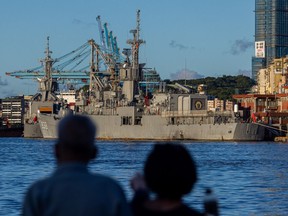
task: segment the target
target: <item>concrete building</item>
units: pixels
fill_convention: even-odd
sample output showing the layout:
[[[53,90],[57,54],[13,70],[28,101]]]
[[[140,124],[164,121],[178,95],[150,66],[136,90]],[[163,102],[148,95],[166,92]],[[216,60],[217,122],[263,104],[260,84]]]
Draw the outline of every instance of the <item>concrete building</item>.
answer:
[[[288,0],[255,0],[255,55],[252,59],[252,78],[257,81],[257,74],[260,69],[266,68],[272,63],[275,58],[279,58],[283,57],[288,54]]]
[[[207,100],[207,106],[208,110],[216,111],[215,110],[215,103],[214,99],[212,100]]]
[[[227,101],[229,100],[225,101],[225,110],[228,111],[233,111],[234,105],[235,104],[231,101]]]
[[[277,94],[288,93],[288,88],[287,90],[288,84],[288,58],[286,55],[286,57],[274,59],[270,65],[266,68],[264,69],[260,69],[257,75],[257,82],[258,88],[257,92],[260,94]]]
[[[233,109],[234,103],[232,101],[226,100],[226,101],[218,99],[219,98],[215,98],[213,99],[207,100],[207,109],[213,111],[232,111]]]
[[[23,96],[18,96],[20,97],[17,97],[2,99],[1,102],[2,113],[3,125],[12,124],[10,125],[17,124],[23,124],[23,116],[25,111],[24,98]]]
[[[216,110],[220,111],[224,111],[225,109],[224,104],[224,100],[221,100],[217,98],[215,98],[215,106]]]

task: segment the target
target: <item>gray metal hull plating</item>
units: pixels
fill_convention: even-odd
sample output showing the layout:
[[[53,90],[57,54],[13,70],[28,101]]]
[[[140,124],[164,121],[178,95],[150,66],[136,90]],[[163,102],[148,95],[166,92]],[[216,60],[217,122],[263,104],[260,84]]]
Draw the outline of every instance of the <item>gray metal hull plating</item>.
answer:
[[[43,137],[40,126],[37,122],[37,124],[33,124],[25,123],[24,126],[24,137],[27,138],[43,138]]]
[[[116,115],[109,116],[101,115],[89,115],[97,126],[97,139],[120,139],[143,140],[208,140],[239,141],[260,141],[264,139],[264,127],[251,123],[237,123],[235,122],[231,123],[209,124],[186,124],[172,125],[167,123],[167,120],[159,115],[148,115],[142,117],[141,125],[121,125],[121,117]],[[59,120],[55,119],[49,115],[40,115],[39,121],[43,138],[57,138],[57,131],[56,131]]]

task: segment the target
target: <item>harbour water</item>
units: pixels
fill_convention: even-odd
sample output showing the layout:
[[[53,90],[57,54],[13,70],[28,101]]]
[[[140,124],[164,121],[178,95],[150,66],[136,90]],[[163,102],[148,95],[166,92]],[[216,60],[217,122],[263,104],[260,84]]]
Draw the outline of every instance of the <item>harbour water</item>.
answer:
[[[182,142],[189,150],[192,154],[198,165],[199,180],[191,193],[185,197],[185,202],[199,210],[202,210],[204,191],[206,187],[211,187],[214,191],[219,200],[220,210],[221,215],[287,215],[288,209],[288,144],[268,142],[257,142],[253,143],[243,142],[239,143],[235,142]],[[0,215],[10,216],[19,215],[24,194],[28,186],[37,179],[47,176],[52,172],[55,166],[55,161],[53,155],[53,148],[54,140],[29,139],[21,138],[0,138]],[[122,142],[98,141],[99,151],[99,157],[89,165],[93,172],[100,172],[111,176],[120,182],[124,189],[128,199],[131,200],[132,192],[129,187],[129,180],[136,171],[140,171],[143,166],[143,162],[153,146],[153,142]]]

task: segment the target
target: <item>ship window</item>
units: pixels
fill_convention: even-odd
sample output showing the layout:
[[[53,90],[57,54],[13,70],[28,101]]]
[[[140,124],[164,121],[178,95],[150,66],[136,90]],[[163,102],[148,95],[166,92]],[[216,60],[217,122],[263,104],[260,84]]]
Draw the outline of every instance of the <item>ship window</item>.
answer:
[[[171,119],[171,124],[174,125],[175,123],[175,118],[173,116]]]
[[[123,116],[122,119],[122,125],[132,125],[132,117],[130,116]]]
[[[135,119],[135,123],[133,124],[137,125],[141,125],[141,117],[136,117]]]

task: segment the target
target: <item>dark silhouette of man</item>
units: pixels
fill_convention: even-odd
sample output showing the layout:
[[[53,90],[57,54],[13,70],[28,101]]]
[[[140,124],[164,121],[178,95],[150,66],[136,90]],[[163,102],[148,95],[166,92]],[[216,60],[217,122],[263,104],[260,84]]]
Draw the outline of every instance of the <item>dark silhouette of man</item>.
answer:
[[[30,186],[25,197],[22,210],[22,215],[27,216],[94,216],[104,216],[130,216],[130,210],[123,191],[116,181],[100,174],[93,174],[89,172],[87,166],[90,161],[96,157],[97,153],[97,149],[94,143],[95,141],[96,128],[92,121],[87,117],[78,115],[69,115],[60,121],[58,128],[58,139],[55,145],[55,156],[57,163],[57,167],[53,174],[49,177],[38,181]]]

